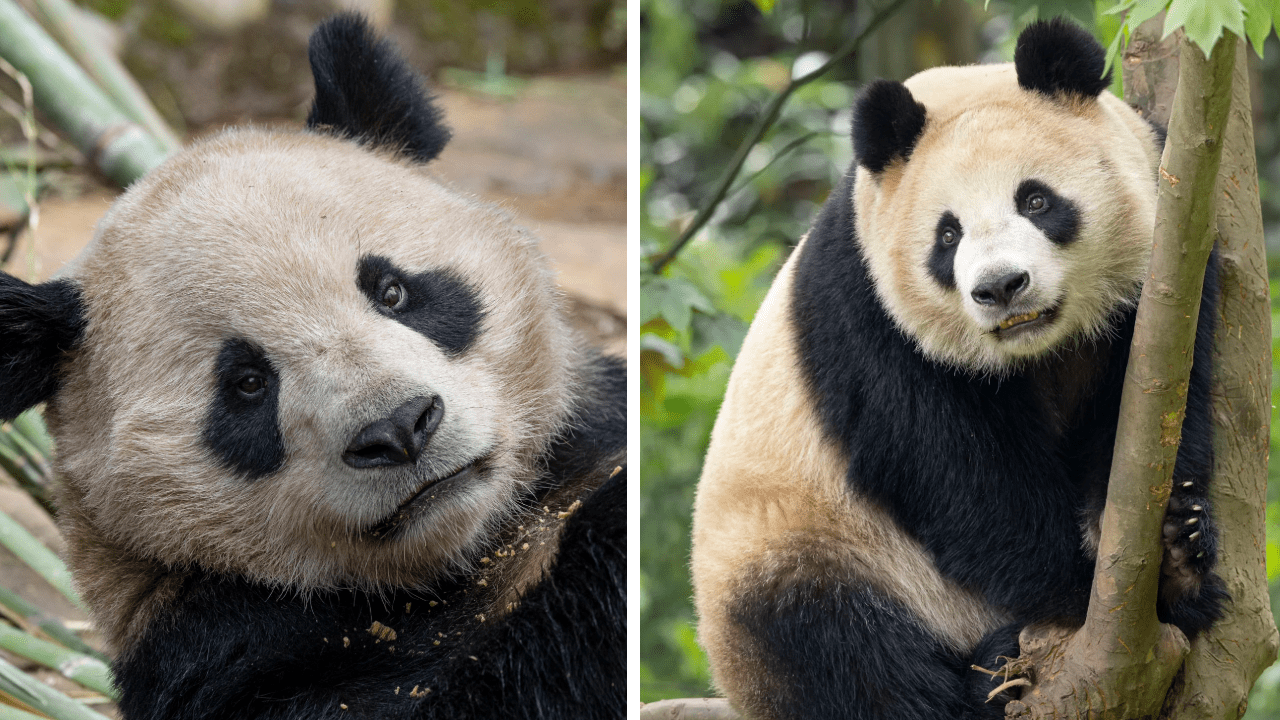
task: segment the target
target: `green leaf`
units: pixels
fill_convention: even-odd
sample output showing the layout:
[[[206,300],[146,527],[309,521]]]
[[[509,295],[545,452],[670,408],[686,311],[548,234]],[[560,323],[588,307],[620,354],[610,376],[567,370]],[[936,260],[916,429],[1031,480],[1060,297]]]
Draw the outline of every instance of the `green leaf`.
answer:
[[[1244,22],[1244,13],[1240,0],[1172,0],[1168,9],[1165,22],[1163,36],[1168,37],[1172,32],[1181,27],[1189,40],[1199,47],[1206,57],[1210,55],[1215,44],[1221,37],[1224,29],[1229,30],[1238,36],[1245,37]]]
[[[755,4],[762,13],[766,14],[770,14],[776,4],[776,0],[752,0],[753,4]]]
[[[1271,31],[1277,10],[1277,0],[1242,0],[1245,16],[1245,33],[1258,56],[1262,58],[1264,43]]]
[[[715,346],[720,346],[730,358],[736,358],[747,330],[746,325],[736,317],[726,313],[705,314],[700,312],[693,315],[692,323],[691,354],[698,356]]]
[[[1106,58],[1103,71],[1104,77],[1115,63],[1120,53],[1122,40],[1126,34],[1124,27],[1121,27],[1115,34],[1106,50]]]
[[[716,310],[698,288],[688,281],[678,277],[656,277],[642,286],[642,307],[641,320],[642,324],[656,317],[662,316],[677,332],[684,332],[689,326],[693,308],[709,314]]]
[[[1136,30],[1138,26],[1157,15],[1168,7],[1170,0],[1138,0],[1126,16],[1126,24],[1130,32]]]

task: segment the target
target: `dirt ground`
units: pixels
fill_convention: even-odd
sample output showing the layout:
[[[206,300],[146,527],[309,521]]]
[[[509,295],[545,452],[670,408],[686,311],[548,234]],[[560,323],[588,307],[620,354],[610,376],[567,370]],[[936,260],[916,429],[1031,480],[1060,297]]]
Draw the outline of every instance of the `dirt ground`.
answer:
[[[558,272],[578,331],[592,344],[618,356],[625,351],[626,300],[625,83],[620,75],[534,79],[521,86],[514,98],[501,98],[460,90],[438,89],[439,100],[454,131],[453,140],[433,166],[436,174],[459,189],[505,206],[542,239],[544,249]],[[4,269],[25,278],[31,270],[44,279],[73,257],[90,237],[117,192],[93,181],[73,183],[80,191],[58,193],[41,201],[33,254],[24,240]],[[53,615],[75,622],[85,617],[8,551],[0,548],[0,581]],[[0,506],[56,551],[61,541],[48,516],[22,492],[0,486]],[[91,695],[52,671],[40,670],[27,662],[4,653],[5,658],[74,695]],[[113,706],[94,705],[100,711],[113,717]]]

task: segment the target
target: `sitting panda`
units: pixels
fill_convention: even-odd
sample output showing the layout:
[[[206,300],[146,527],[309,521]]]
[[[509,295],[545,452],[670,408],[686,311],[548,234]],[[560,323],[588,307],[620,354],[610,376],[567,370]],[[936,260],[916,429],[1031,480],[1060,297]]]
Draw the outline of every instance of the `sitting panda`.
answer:
[[[554,276],[533,238],[502,211],[449,190],[423,173],[450,135],[412,70],[356,16],[347,15],[323,24],[311,38],[311,59],[317,90],[306,133],[237,128],[200,142],[132,186],[102,220],[90,245],[55,280],[33,286],[8,276],[0,277],[0,416],[8,418],[41,401],[58,448],[59,516],[77,586],[116,657],[113,668],[124,718],[618,718],[625,710],[625,384],[623,364],[580,349],[566,323]]]
[[[997,681],[970,667],[1000,668],[1000,656],[1017,657],[1019,630],[1038,621],[1078,626],[1085,618],[1135,313],[1150,254],[1162,136],[1107,90],[1103,50],[1088,33],[1062,20],[1034,23],[1018,39],[1014,64],[928,69],[903,83],[879,81],[866,87],[853,109],[854,164],[775,280],[742,346],[711,441],[695,502],[692,566],[700,636],[719,689],[752,720],[833,718],[915,720],[1002,718],[1005,698],[986,702]],[[1216,271],[1212,261],[1204,285],[1185,420],[1167,518],[1158,616],[1192,636],[1217,620],[1226,596],[1216,565],[1216,534],[1206,498],[1212,463],[1209,395]]]

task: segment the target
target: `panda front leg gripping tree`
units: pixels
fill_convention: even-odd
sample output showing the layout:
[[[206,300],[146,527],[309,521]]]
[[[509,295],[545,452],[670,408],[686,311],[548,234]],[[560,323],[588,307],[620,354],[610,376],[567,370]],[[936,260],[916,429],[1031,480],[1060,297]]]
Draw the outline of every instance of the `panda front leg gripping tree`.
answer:
[[[1181,40],[1179,77],[1161,172],[1151,272],[1144,286],[1127,374],[1091,598],[1085,626],[1074,632],[1024,631],[1022,657],[1015,665],[1028,673],[1034,685],[1006,707],[1009,718],[1239,718],[1252,682],[1275,657],[1278,636],[1266,602],[1265,578],[1261,573],[1262,504],[1265,493],[1269,356],[1266,284],[1251,136],[1243,43],[1226,31],[1207,58],[1190,40]],[[1216,236],[1221,244],[1223,287],[1213,408],[1219,457],[1213,496],[1222,539],[1220,570],[1232,598],[1225,618],[1190,645],[1180,631],[1157,621],[1155,609],[1161,564],[1161,535],[1185,408],[1201,281]],[[1219,182],[1219,164],[1225,153],[1229,164]]]

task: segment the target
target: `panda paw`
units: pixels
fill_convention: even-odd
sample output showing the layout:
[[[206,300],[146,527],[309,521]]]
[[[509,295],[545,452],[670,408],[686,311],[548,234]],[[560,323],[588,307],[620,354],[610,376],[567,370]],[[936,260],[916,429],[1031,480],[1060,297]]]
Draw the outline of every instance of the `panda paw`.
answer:
[[[1199,492],[1195,480],[1174,480],[1174,491],[1169,500],[1163,525],[1164,555],[1162,571],[1166,583],[1171,582],[1184,588],[1186,592],[1177,594],[1191,594],[1198,586],[1200,581],[1217,563],[1217,529],[1212,517],[1209,503],[1203,493]]]
[[[1016,687],[1008,688],[992,698],[988,697],[992,691],[999,687],[1005,680],[1003,673],[995,676],[972,669],[966,669],[966,677],[970,706],[973,710],[973,720],[998,720],[1004,718],[1004,707],[1007,702],[1017,698],[1020,689]],[[970,665],[990,670],[1001,670],[1009,660],[1018,658],[1020,654],[1019,636],[1021,625],[1011,624],[988,633],[979,643],[971,656]]]
[[[1218,533],[1202,481],[1185,478],[1175,478],[1173,492],[1168,503],[1163,527],[1164,555],[1161,571],[1159,614],[1161,621],[1176,625],[1190,637],[1209,627],[1222,615],[1224,603],[1230,599],[1223,582],[1213,570],[1217,563]]]

